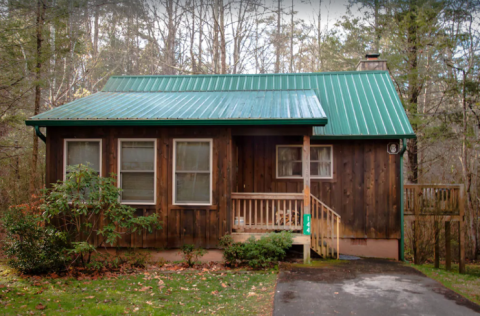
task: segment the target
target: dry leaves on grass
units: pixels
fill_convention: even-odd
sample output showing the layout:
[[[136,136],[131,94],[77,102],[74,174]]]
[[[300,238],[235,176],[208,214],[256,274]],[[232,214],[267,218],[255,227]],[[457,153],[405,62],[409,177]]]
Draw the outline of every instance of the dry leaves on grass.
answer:
[[[137,291],[143,292],[147,291],[153,288],[150,286],[145,286],[143,287],[139,290]]]
[[[45,306],[40,303],[41,304],[36,305],[35,309],[36,308],[38,310],[43,310],[47,307]]]

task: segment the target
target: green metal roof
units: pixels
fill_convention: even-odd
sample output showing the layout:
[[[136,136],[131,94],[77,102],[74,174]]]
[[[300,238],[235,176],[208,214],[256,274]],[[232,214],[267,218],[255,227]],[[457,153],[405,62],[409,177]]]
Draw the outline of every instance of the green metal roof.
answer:
[[[387,71],[356,71],[345,72],[286,74],[230,75],[197,75],[175,76],[114,76],[109,79],[99,96],[110,93],[122,98],[125,94],[143,98],[150,94],[157,95],[169,92],[224,92],[241,91],[242,99],[254,91],[272,91],[313,90],[329,120],[325,126],[314,122],[314,138],[411,138],[415,136],[389,74]],[[266,121],[248,119],[244,124],[265,124],[268,120],[273,121],[269,124],[288,124],[294,120],[269,117],[270,112],[261,118]],[[201,107],[197,108],[182,104],[171,104],[175,108],[179,107],[187,110],[186,117],[203,113]],[[114,101],[104,105],[104,109],[109,109],[116,117],[124,105]],[[41,116],[54,110],[39,115],[27,121],[27,125],[54,124],[46,118],[40,120]],[[223,124],[218,118],[207,115],[202,117],[206,124]],[[85,113],[90,116],[88,122],[105,123],[92,113]],[[170,120],[170,124],[185,125],[188,120]],[[87,120],[77,120],[75,124],[71,119],[69,125],[85,125]],[[282,107],[282,104],[270,103],[270,109]],[[122,122],[133,124],[139,121],[130,119]],[[81,99],[59,108],[68,107]],[[56,124],[63,124],[58,118]],[[97,94],[89,98],[97,98]],[[250,103],[251,107],[258,106]],[[214,105],[209,109],[215,109]],[[307,119],[301,122],[307,123]],[[153,121],[148,120],[152,125]]]
[[[147,93],[135,92],[100,92],[40,114],[27,121],[28,125],[52,126],[73,125],[218,125],[294,124],[299,125],[322,125],[327,123],[327,118],[317,97],[312,90],[288,90],[284,91],[233,91],[181,92],[151,92]]]

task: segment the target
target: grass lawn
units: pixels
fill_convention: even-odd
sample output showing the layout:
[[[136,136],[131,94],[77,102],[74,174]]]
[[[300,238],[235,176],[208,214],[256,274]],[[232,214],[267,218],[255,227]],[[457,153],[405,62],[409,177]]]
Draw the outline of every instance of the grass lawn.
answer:
[[[408,264],[410,266],[420,271],[429,277],[438,281],[448,288],[458,293],[472,301],[480,305],[480,265],[476,264],[466,264],[466,274],[458,274],[458,265],[452,263],[452,270],[447,272],[442,264],[439,270],[434,268],[433,264],[418,265]]]
[[[273,296],[277,273],[272,271],[247,274],[224,272],[220,274],[205,272],[163,274],[152,269],[135,275],[128,275],[92,280],[81,280],[61,278],[22,278],[13,272],[4,264],[0,264],[0,315],[115,315],[119,314],[150,315],[208,314],[223,315],[270,315],[273,307]]]

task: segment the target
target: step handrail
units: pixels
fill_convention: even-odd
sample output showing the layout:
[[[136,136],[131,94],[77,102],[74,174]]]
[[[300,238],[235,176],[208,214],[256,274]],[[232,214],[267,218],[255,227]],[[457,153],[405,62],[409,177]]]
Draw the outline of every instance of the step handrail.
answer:
[[[334,210],[329,207],[324,203],[313,195],[311,193],[311,197],[319,203],[321,204],[332,213],[339,218],[341,218],[341,215],[340,215],[334,211]]]

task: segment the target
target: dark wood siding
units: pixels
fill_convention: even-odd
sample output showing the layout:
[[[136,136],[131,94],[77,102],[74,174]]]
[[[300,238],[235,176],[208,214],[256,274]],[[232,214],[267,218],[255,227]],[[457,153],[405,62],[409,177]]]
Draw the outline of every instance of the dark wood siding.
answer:
[[[227,213],[230,203],[230,196],[232,180],[231,169],[232,154],[231,145],[231,129],[223,127],[200,128],[190,127],[92,127],[87,128],[79,127],[48,127],[47,132],[47,172],[46,179],[47,185],[63,178],[63,172],[64,138],[102,138],[102,175],[107,175],[118,172],[117,168],[118,138],[157,138],[157,166],[156,191],[157,198],[156,205],[131,205],[138,209],[137,214],[150,214],[155,211],[161,218],[163,222],[163,229],[155,231],[151,234],[144,232],[140,235],[124,235],[117,245],[123,247],[143,247],[176,248],[188,243],[207,248],[217,247],[219,238],[230,230]],[[213,138],[213,177],[212,181],[213,197],[213,206],[174,206],[172,202],[172,164],[173,156],[172,149],[174,138]]]
[[[333,179],[320,180],[316,179],[311,179],[311,192],[342,216],[342,236],[346,238],[400,238],[399,163],[399,156],[387,154],[387,144],[395,140],[377,140],[312,140],[311,144],[333,144],[334,158],[334,172]],[[283,137],[245,136],[233,138],[237,147],[238,157],[235,164],[238,172],[234,186],[238,192],[303,192],[303,179],[276,179],[276,144],[302,144],[302,137]]]

